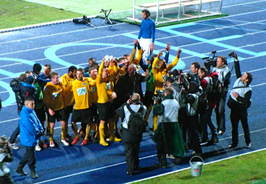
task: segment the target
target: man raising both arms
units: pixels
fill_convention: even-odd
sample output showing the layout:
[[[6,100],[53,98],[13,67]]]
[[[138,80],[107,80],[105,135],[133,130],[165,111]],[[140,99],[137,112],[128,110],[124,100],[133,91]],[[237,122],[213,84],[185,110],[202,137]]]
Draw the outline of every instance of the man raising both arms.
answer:
[[[138,37],[139,40],[140,38],[140,45],[142,49],[143,51],[144,49],[143,59],[147,65],[146,61],[148,57],[152,52],[154,50],[155,32],[155,23],[150,17],[149,19],[150,14],[149,10],[145,9],[143,10],[142,11],[142,18],[143,18],[140,30]]]

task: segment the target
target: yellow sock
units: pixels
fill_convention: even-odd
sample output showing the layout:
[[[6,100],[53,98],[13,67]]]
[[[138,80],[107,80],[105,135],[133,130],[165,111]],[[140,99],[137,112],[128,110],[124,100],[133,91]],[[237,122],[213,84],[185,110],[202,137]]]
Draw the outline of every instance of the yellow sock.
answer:
[[[78,128],[76,124],[71,124],[71,127],[75,136],[75,138],[79,138],[79,136],[77,132]]]
[[[145,121],[148,122],[150,113],[152,109],[152,107],[154,106],[150,105],[147,110],[147,113],[145,117]]]
[[[114,122],[110,122],[109,124],[110,136],[110,141],[120,142],[122,140],[117,138],[114,136],[114,125],[115,123]]]
[[[65,128],[61,127],[61,139],[66,139],[66,135]]]
[[[87,124],[86,127],[86,132],[85,139],[88,140],[89,140],[89,136],[90,134],[91,128],[90,124]]]
[[[158,115],[154,115],[153,118],[153,130],[154,132],[157,128]]]
[[[104,146],[108,146],[108,142],[107,144],[104,138],[104,125],[100,124],[99,127],[100,141],[99,143]]]
[[[53,128],[50,128],[50,132],[49,139],[50,142],[53,142],[53,138],[54,130]]]

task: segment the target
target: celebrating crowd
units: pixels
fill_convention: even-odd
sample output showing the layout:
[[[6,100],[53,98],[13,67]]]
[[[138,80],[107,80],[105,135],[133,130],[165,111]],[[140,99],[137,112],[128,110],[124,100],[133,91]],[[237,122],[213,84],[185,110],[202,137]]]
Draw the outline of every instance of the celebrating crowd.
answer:
[[[171,154],[176,157],[183,157],[186,150],[193,149],[193,155],[202,155],[201,146],[214,144],[219,142],[218,135],[222,135],[226,132],[225,115],[226,99],[229,89],[231,74],[227,63],[227,59],[223,56],[218,56],[211,70],[209,65],[202,68],[198,62],[191,63],[191,75],[175,70],[170,72],[178,63],[182,50],[178,49],[174,60],[168,65],[170,44],[166,45],[165,49],[156,55],[152,53],[154,40],[149,36],[149,46],[143,47],[141,42],[134,40],[134,47],[131,54],[127,54],[120,58],[106,55],[99,65],[94,58],[90,58],[86,68],[69,67],[67,72],[61,77],[48,63],[44,67],[44,71],[41,75],[42,66],[38,63],[34,63],[32,71],[27,71],[11,81],[10,85],[15,94],[19,114],[21,118],[19,125],[14,131],[10,138],[10,144],[13,149],[19,149],[15,144],[16,138],[19,134],[22,145],[26,146],[26,152],[15,171],[22,175],[26,175],[22,168],[28,163],[32,178],[38,178],[35,168],[36,160],[34,151],[40,151],[44,148],[57,146],[54,140],[54,128],[57,120],[61,125],[61,141],[64,146],[75,145],[82,138],[81,146],[85,145],[92,141],[103,146],[108,146],[110,142],[121,142],[120,128],[122,133],[122,141],[125,146],[127,169],[128,175],[133,175],[135,171],[139,169],[139,162],[138,155],[143,132],[148,130],[147,126],[151,113],[153,120],[152,129],[154,133],[153,140],[157,143],[158,167],[167,168],[166,154]],[[228,148],[235,148],[238,144],[238,123],[240,119],[244,129],[246,145],[249,149],[251,142],[247,120],[247,109],[250,105],[251,89],[249,85],[253,76],[249,73],[241,74],[237,55],[234,51],[233,56],[237,79],[230,92],[227,104],[231,111],[230,119],[232,124],[232,143]],[[47,145],[41,138],[46,133],[49,137],[49,144]],[[216,126],[212,121],[212,114],[214,108],[216,115]],[[140,37],[145,38],[145,28],[140,31]],[[121,127],[117,127],[118,120],[121,116]],[[4,153],[12,155],[12,150],[8,149]],[[142,90],[142,82],[146,83],[146,89]],[[211,132],[211,138],[208,137],[208,126]],[[68,128],[71,124],[73,136]],[[153,30],[147,35],[154,35]],[[150,45],[151,52],[144,52],[148,50]],[[0,144],[7,145],[4,140]],[[82,122],[79,128],[77,122]],[[144,11],[145,16],[150,14]],[[150,22],[143,24],[149,26]]]

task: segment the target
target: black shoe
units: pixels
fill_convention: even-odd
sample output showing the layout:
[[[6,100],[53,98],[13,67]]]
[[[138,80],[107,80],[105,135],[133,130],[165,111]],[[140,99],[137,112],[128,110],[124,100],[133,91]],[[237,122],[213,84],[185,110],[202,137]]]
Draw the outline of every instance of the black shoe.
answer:
[[[24,172],[22,167],[20,166],[18,166],[15,171],[16,172],[19,174],[23,175],[24,176],[28,175],[26,174],[28,173]]]
[[[230,144],[232,145],[229,145],[228,149],[229,147],[229,149],[236,148],[238,146],[234,144]]]
[[[127,170],[127,175],[132,176],[134,175],[134,172],[128,172]]]
[[[36,179],[38,178],[38,176],[35,170],[31,170],[30,176],[31,174],[31,178]]]
[[[162,166],[159,162],[158,164],[155,164],[154,167],[159,168],[167,168],[167,166],[163,165]]]

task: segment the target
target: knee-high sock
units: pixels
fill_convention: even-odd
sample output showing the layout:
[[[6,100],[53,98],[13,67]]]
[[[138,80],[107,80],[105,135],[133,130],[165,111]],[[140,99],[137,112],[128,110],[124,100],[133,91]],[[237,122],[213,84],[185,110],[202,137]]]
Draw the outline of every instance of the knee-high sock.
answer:
[[[107,144],[104,138],[104,125],[100,124],[99,127],[100,140],[100,144],[104,146],[108,146],[108,142]]]
[[[86,127],[86,132],[85,139],[88,140],[89,140],[89,136],[90,134],[91,128],[90,124],[87,124]]]
[[[154,106],[150,105],[147,110],[147,113],[145,117],[145,121],[148,122],[150,113],[152,109],[152,107]]]
[[[79,136],[77,132],[78,128],[76,124],[71,124],[71,127],[75,136],[75,138],[78,138]]]
[[[66,131],[65,127],[61,127],[61,139],[66,139]]]
[[[153,118],[153,130],[154,132],[157,128],[158,115],[154,115]]]
[[[52,142],[53,142],[53,138],[54,130],[53,128],[50,128],[49,141]]]

